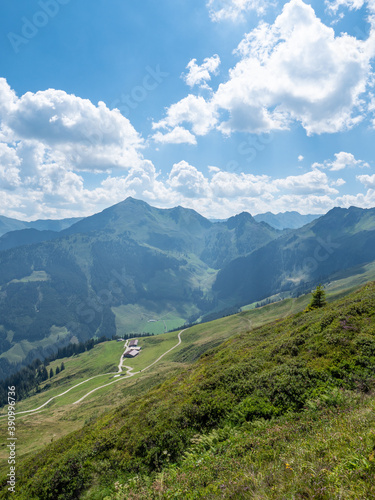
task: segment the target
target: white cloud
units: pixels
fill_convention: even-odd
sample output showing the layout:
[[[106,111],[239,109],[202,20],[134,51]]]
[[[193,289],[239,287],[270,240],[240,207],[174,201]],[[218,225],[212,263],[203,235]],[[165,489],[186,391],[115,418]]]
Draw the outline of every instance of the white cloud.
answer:
[[[227,135],[235,131],[257,133],[288,129],[293,122],[301,123],[308,135],[344,131],[358,124],[364,117],[364,96],[372,76],[370,62],[375,54],[375,29],[371,30],[369,38],[363,41],[344,33],[337,36],[332,28],[325,25],[316,15],[312,7],[301,0],[291,0],[284,5],[282,12],[272,24],[262,23],[242,40],[236,52],[240,59],[236,66],[230,70],[228,80],[221,84],[209,100],[191,95],[168,108],[166,118],[154,126],[173,126],[190,123],[196,135],[205,135],[215,127]],[[224,112],[230,119],[222,117]]]
[[[68,217],[80,213],[88,215],[104,205],[108,205],[116,201],[105,185],[97,189],[86,189],[80,171],[101,172],[109,172],[114,168],[132,172],[136,169],[144,172],[146,163],[140,152],[144,145],[143,140],[130,123],[118,110],[110,110],[101,102],[96,106],[89,101],[61,91],[51,89],[35,93],[28,92],[19,98],[4,79],[0,77],[0,198],[2,202],[1,212],[14,217],[25,218]]]
[[[298,176],[289,176],[284,179],[278,179],[273,182],[279,189],[288,190],[295,194],[315,194],[320,195],[324,194],[329,195],[333,195],[338,193],[338,191],[330,186],[329,180],[326,174],[315,168],[314,170]]]
[[[5,79],[0,78],[0,118],[2,127],[6,132],[8,141],[12,140],[21,141],[27,140],[42,144],[46,148],[55,153],[60,163],[63,162],[65,167],[77,170],[106,170],[110,168],[130,168],[142,160],[139,151],[143,144],[142,139],[128,120],[116,109],[110,111],[102,101],[96,106],[89,101],[66,93],[64,91],[51,89],[34,93],[28,92],[19,98],[15,94],[10,88]]]
[[[247,197],[264,196],[278,191],[277,187],[270,182],[270,178],[267,176],[258,176],[243,173],[239,174],[228,172],[218,172],[211,178],[210,187],[212,191],[212,196],[220,198],[226,198]]]
[[[21,161],[17,155],[16,149],[10,147],[4,143],[0,143],[0,189],[14,190],[21,183],[20,176],[20,168]]]
[[[313,168],[327,168],[332,171],[338,171],[342,170],[346,168],[354,168],[358,167],[363,168],[368,168],[369,164],[365,161],[356,159],[353,154],[345,152],[335,153],[335,160],[327,160],[322,164],[317,163],[313,164]]]
[[[364,4],[366,3],[365,0],[326,0],[325,2],[327,6],[327,9],[334,14],[336,14],[340,7],[346,7],[350,9],[351,10],[357,10],[363,7]]]
[[[270,2],[267,0],[208,0],[207,4],[210,14],[212,20],[216,22],[219,21],[228,20],[235,21],[243,19],[243,15],[245,12],[253,10],[259,15],[264,14]]]
[[[172,144],[180,144],[184,143],[194,145],[198,144],[195,137],[191,132],[186,129],[182,127],[177,126],[171,131],[164,134],[160,131],[153,135],[154,142],[165,144],[167,143]]]
[[[198,97],[191,94],[185,98],[168,108],[166,118],[157,123],[152,124],[154,129],[162,128],[175,127],[183,123],[191,123],[193,132],[197,135],[206,135],[209,131],[213,129],[217,122],[217,113],[212,103],[208,102],[201,96]]]
[[[173,166],[167,182],[171,188],[189,198],[193,198],[206,197],[208,194],[208,182],[204,175],[193,166],[192,166],[185,161],[181,161]]]
[[[361,183],[365,185],[366,189],[367,188],[375,189],[375,174],[373,175],[360,175],[356,177]]]
[[[335,154],[336,159],[329,165],[331,171],[336,171],[341,170],[347,167],[355,168],[356,167],[369,167],[368,163],[361,160],[356,160],[353,154],[344,152],[339,153]]]
[[[121,201],[129,196],[145,199],[150,202],[168,203],[170,201],[171,193],[167,186],[162,182],[158,180],[158,175],[152,162],[145,160],[141,166],[131,169],[127,175],[122,177],[109,177],[101,183],[101,186],[94,191],[95,196],[100,196],[108,204],[111,197],[117,201]],[[110,202],[109,204],[114,204]]]
[[[230,80],[219,87],[214,100],[216,105],[229,111],[231,119],[220,126],[227,130],[246,130],[255,132],[287,128],[292,120],[300,122],[309,135],[327,132],[335,132],[349,128],[361,120],[359,96],[365,91],[370,72],[369,61],[373,54],[365,43],[345,34],[336,37],[333,29],[326,26],[317,18],[313,9],[301,0],[292,0],[287,3],[273,25],[263,24],[244,38],[237,51],[243,58],[230,73]]]
[[[304,156],[303,155],[299,155],[298,157],[298,161],[300,162],[304,160]]]
[[[207,88],[207,82],[211,80],[211,75],[216,75],[221,62],[220,57],[216,54],[210,58],[205,58],[203,64],[199,66],[196,63],[197,59],[193,59],[187,64],[188,73],[183,75],[184,80],[188,86],[192,87],[196,85],[199,85]]]
[[[337,180],[332,182],[332,185],[335,186],[340,187],[347,183],[346,182],[344,179],[340,178],[338,179]]]
[[[12,158],[21,158],[24,170],[20,174],[21,185],[16,185],[12,191],[0,184],[0,196],[3,203],[0,209],[0,213],[23,219],[28,212],[29,218],[64,217],[88,215],[122,200],[129,196],[145,200],[155,206],[168,207],[179,205],[194,209],[208,217],[225,218],[243,211],[248,211],[253,214],[268,211],[276,212],[294,209],[304,213],[322,213],[336,205],[343,206],[370,206],[375,203],[374,190],[354,196],[339,196],[338,188],[344,184],[343,180],[330,180],[327,175],[316,168],[305,174],[274,179],[269,176],[223,171],[217,167],[209,166],[207,176],[194,166],[184,161],[174,164],[167,177],[163,179],[150,161],[145,160],[119,177],[109,175],[94,189],[85,187],[84,179],[76,173],[65,169],[51,159],[47,150],[41,146],[35,147],[34,141],[23,141],[22,145],[17,146],[16,156],[2,145],[0,151]],[[358,179],[369,188],[374,179],[369,177]]]
[[[220,168],[219,168],[215,166],[208,166],[208,169],[210,173],[213,173],[220,172]]]

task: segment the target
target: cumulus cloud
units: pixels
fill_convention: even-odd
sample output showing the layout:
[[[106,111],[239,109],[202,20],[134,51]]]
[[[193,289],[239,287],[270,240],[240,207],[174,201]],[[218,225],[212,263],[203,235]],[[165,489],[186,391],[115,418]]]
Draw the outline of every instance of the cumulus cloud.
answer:
[[[129,196],[145,199],[150,202],[169,203],[171,193],[167,186],[158,179],[158,174],[152,162],[145,160],[143,164],[130,170],[127,175],[120,177],[109,177],[102,182],[100,187],[94,191],[95,196],[99,196],[108,203],[109,196],[113,196],[116,201],[120,201]]]
[[[204,175],[193,166],[192,166],[185,161],[181,161],[173,166],[168,179],[168,185],[174,190],[189,198],[193,198],[206,197],[208,194],[208,182]]]
[[[197,144],[196,138],[191,132],[186,129],[182,127],[177,126],[172,130],[164,134],[160,131],[153,135],[153,138],[155,142],[164,144],[168,143],[173,144],[180,144],[184,143],[193,145]]]
[[[338,205],[343,206],[370,204],[371,194],[359,194],[351,199],[346,196],[340,196],[339,189],[346,182],[341,179],[334,180],[329,178],[327,174],[316,169],[300,175],[274,179],[266,175],[257,175],[220,170],[216,167],[209,168],[209,176],[206,176],[195,167],[184,161],[173,166],[165,185],[169,192],[165,199],[196,210],[206,216],[216,218],[224,218],[243,211],[248,211],[253,214],[271,210],[277,212],[295,209],[303,213],[322,213]]]
[[[345,7],[350,9],[351,10],[357,10],[361,8],[365,5],[366,1],[364,0],[326,0],[327,9],[331,12],[331,13],[336,14],[340,7]]]
[[[337,36],[332,28],[325,25],[316,15],[312,7],[301,0],[291,0],[284,5],[282,12],[272,24],[262,23],[242,40],[236,51],[241,60],[229,72],[228,80],[222,83],[208,100],[190,95],[168,108],[166,118],[154,126],[174,126],[189,122],[197,135],[205,135],[215,127],[227,135],[235,131],[257,133],[288,129],[295,122],[300,123],[309,135],[344,131],[358,124],[364,118],[364,103],[363,98],[372,75],[370,63],[375,54],[375,30],[371,30],[368,40],[359,40],[345,33]],[[224,118],[225,113],[230,119]]]
[[[344,179],[340,178],[338,179],[337,180],[332,182],[332,185],[335,186],[340,187],[347,183],[346,182]]]
[[[146,163],[141,153],[144,144],[143,140],[128,120],[117,110],[110,110],[102,101],[95,105],[89,100],[80,98],[62,91],[51,89],[34,93],[28,92],[19,98],[4,78],[0,78],[0,194],[2,202],[2,214],[6,211],[7,215],[22,218],[26,215],[34,217],[68,217],[81,212],[85,214],[95,211],[101,202],[107,205],[114,200],[109,191],[104,197],[105,186],[97,191],[86,189],[81,172],[86,171],[103,173],[121,169],[132,172],[136,169],[143,171]]]
[[[225,20],[236,21],[241,20],[245,12],[253,10],[259,15],[263,15],[270,2],[267,0],[208,0],[207,5],[209,9],[211,19],[216,22]]]
[[[22,149],[16,154],[2,145],[0,149],[0,158],[6,158],[10,167],[10,159],[15,159],[14,168],[19,169],[17,158],[22,158],[24,170],[19,177],[22,185],[18,185],[17,176],[13,177],[16,185],[11,187],[2,185],[0,172],[0,196],[3,201],[0,213],[23,219],[25,213],[31,214],[33,218],[48,217],[68,217],[76,215],[88,215],[122,200],[129,196],[142,199],[156,206],[167,207],[181,205],[194,209],[208,217],[225,218],[242,211],[248,211],[253,214],[271,210],[276,212],[295,209],[303,213],[321,213],[337,205],[344,206],[356,205],[365,207],[375,203],[373,185],[375,180],[369,175],[359,179],[368,189],[368,193],[360,193],[355,196],[344,195],[340,197],[339,189],[345,182],[341,179],[330,179],[327,174],[316,168],[304,174],[280,178],[221,170],[217,167],[209,166],[206,175],[196,167],[185,161],[174,164],[165,178],[155,168],[152,162],[145,160],[136,166],[129,169],[121,176],[108,175],[95,189],[87,189],[81,175],[57,165],[42,146],[35,147],[33,142],[23,141],[22,145],[14,146]]]
[[[296,194],[316,194],[320,195],[322,194],[333,195],[338,193],[337,189],[331,187],[329,180],[326,174],[315,168],[314,170],[298,176],[289,176],[284,179],[278,179],[273,183],[279,188],[285,190],[289,190]]]
[[[344,34],[336,37],[333,29],[326,26],[317,18],[313,9],[301,0],[291,0],[285,6],[273,25],[263,24],[245,37],[237,51],[243,58],[232,71],[230,80],[219,87],[215,100],[219,106],[230,111],[231,119],[224,127],[234,130],[244,130],[253,131],[287,128],[291,121],[299,121],[309,134],[340,131],[350,128],[361,120],[359,96],[365,91],[370,72],[369,60],[374,55],[366,43]],[[243,106],[248,108],[248,118],[244,117]]]
[[[369,164],[365,161],[356,159],[353,154],[344,152],[335,153],[335,160],[326,160],[323,164],[315,163],[312,168],[327,168],[332,171],[338,171],[342,170],[346,168],[354,168],[358,167],[363,168],[368,168]]]
[[[353,154],[344,152],[339,153],[335,154],[335,160],[329,165],[331,171],[337,171],[349,167],[353,168],[358,167],[369,167],[368,163],[361,160],[356,160]]]
[[[81,170],[106,169],[115,167],[129,168],[142,160],[139,151],[144,142],[128,120],[116,109],[110,111],[102,101],[96,106],[89,100],[70,95],[60,90],[49,89],[35,93],[28,92],[19,98],[15,95],[4,78],[0,78],[0,118],[2,127],[6,132],[8,141],[33,141],[56,153],[59,161],[63,161],[66,167]]]
[[[21,161],[17,154],[16,150],[4,143],[0,143],[0,189],[13,190],[20,185],[21,181],[20,176],[20,169]]]
[[[205,100],[203,97],[190,94],[185,98],[168,108],[166,118],[157,123],[153,123],[153,128],[155,129],[172,127],[173,128],[183,123],[191,123],[193,132],[197,135],[206,135],[209,131],[213,129],[217,122],[218,118],[216,109],[211,102]]]
[[[207,82],[211,80],[211,75],[216,75],[221,62],[219,56],[216,54],[210,58],[205,58],[202,65],[197,65],[197,60],[193,59],[187,64],[188,73],[184,74],[183,78],[187,85],[191,87],[198,85],[203,87],[208,88]]]
[[[375,189],[375,174],[373,175],[360,175],[356,177],[361,183],[365,185],[366,189],[367,188]]]
[[[276,186],[270,182],[270,178],[264,175],[258,176],[244,173],[238,174],[230,172],[218,172],[211,178],[210,186],[213,197],[224,198],[246,197],[265,196],[268,194],[277,192],[278,190]]]

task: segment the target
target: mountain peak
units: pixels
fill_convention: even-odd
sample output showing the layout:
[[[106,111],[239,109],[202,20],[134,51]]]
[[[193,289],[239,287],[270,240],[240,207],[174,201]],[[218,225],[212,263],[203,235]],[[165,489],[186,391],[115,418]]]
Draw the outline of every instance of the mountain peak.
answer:
[[[241,213],[231,217],[226,221],[226,223],[229,229],[232,229],[237,226],[246,224],[248,222],[253,224],[257,222],[255,220],[253,217],[250,213],[246,212],[241,212]]]
[[[133,206],[146,207],[150,208],[151,206],[146,202],[142,200],[136,199],[130,196],[126,198],[126,199],[111,207],[108,208],[110,209],[115,207],[128,206]]]

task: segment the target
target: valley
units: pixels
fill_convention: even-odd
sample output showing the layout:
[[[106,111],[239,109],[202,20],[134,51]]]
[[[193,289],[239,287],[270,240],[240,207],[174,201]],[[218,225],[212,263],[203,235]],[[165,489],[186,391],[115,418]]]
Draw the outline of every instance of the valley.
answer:
[[[152,337],[140,338],[139,343],[143,353],[133,360],[124,360],[124,364],[132,369],[134,375],[129,379],[124,371],[120,379],[115,379],[118,369],[118,361],[124,350],[124,342],[111,341],[99,344],[92,350],[73,357],[52,361],[48,367],[54,370],[63,362],[66,370],[41,385],[41,392],[17,403],[17,412],[20,420],[19,437],[19,453],[23,455],[43,447],[48,440],[60,437],[73,430],[66,422],[71,422],[74,429],[79,429],[91,417],[93,411],[100,413],[105,412],[107,408],[120,403],[129,394],[139,387],[140,393],[170,376],[177,370],[192,363],[207,350],[216,346],[234,334],[243,330],[258,327],[271,320],[281,318],[304,309],[308,302],[308,296],[297,299],[291,299],[250,311],[192,327],[184,332],[181,343],[171,352],[176,344],[177,332],[172,332]],[[5,423],[0,412],[0,432],[5,431]],[[105,388],[98,390],[99,386],[110,384],[110,390]],[[154,364],[161,356],[166,356],[156,365]],[[96,391],[88,398],[84,398],[92,390]],[[54,425],[43,425],[43,419]],[[84,396],[83,404],[75,405]],[[0,451],[0,462],[4,464],[3,456]]]

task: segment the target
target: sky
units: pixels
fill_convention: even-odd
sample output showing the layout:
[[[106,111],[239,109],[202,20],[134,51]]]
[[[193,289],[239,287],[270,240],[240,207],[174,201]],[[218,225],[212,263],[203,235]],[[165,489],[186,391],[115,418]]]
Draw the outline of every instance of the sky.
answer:
[[[195,209],[204,216],[217,219],[247,211],[253,214],[296,210],[303,214],[322,214],[336,206],[375,207],[375,86],[374,69],[375,45],[375,0],[158,0],[19,0],[2,3],[0,21],[0,215],[25,220],[92,215],[130,196],[164,209],[178,205]]]

